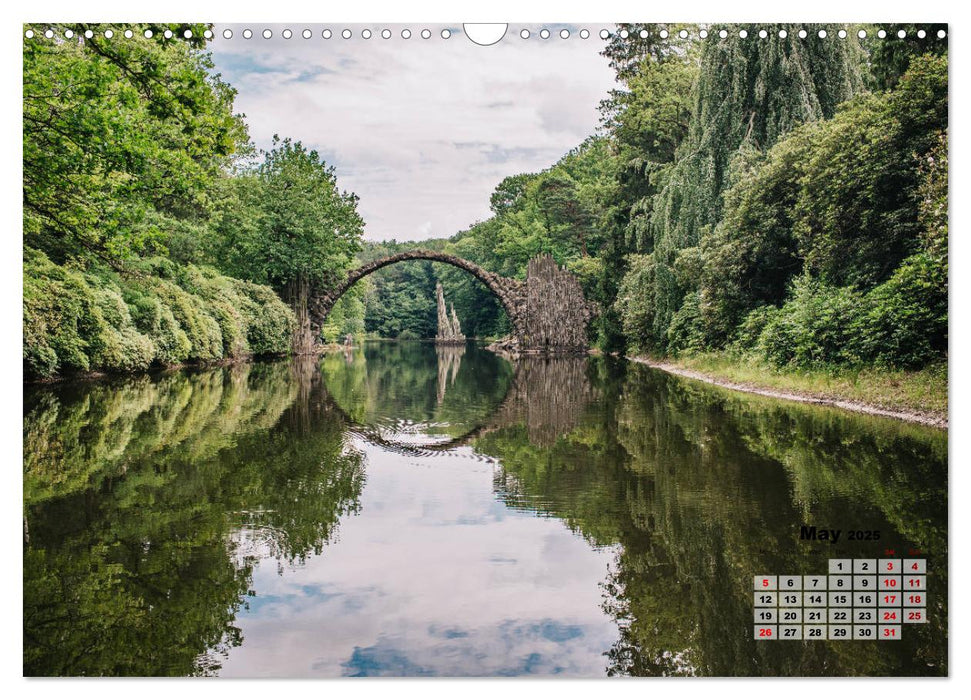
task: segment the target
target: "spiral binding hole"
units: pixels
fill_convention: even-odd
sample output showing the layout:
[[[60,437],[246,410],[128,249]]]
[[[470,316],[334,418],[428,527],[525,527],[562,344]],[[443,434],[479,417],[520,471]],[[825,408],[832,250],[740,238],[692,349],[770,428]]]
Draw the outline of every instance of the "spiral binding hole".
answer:
[[[948,32],[942,28],[933,33],[922,28],[909,33],[904,28],[889,32],[881,27],[875,33],[874,38],[918,39],[923,40],[931,37],[946,39]],[[136,33],[130,28],[121,29],[108,27],[101,31],[101,36],[108,40],[133,39]],[[585,27],[578,30],[562,27],[556,32],[563,41],[572,38],[588,39],[592,32]],[[597,34],[603,41],[618,37],[625,40],[632,38],[632,32],[625,28],[614,31],[602,27]],[[25,28],[24,39],[55,39],[55,32],[51,27],[39,32],[31,28]],[[708,39],[712,34],[708,29],[699,28],[696,33],[683,28],[676,33],[680,39],[687,39],[694,35],[701,39]],[[738,29],[737,36],[743,39],[751,38],[768,39],[769,33],[765,28],[751,33],[746,29]],[[226,28],[218,32],[222,39],[231,40],[236,36],[232,29]],[[267,40],[274,38],[274,31],[268,27],[256,30]],[[390,40],[395,36],[390,28],[381,28],[378,32],[383,39]],[[521,39],[531,39],[535,34],[529,28],[522,28],[518,33]],[[355,36],[350,28],[343,28],[338,32],[343,39],[350,40]],[[543,27],[535,35],[545,40],[552,36],[551,29]],[[363,28],[359,35],[361,39],[368,40],[375,34],[370,28]],[[438,35],[444,40],[450,39],[454,31],[449,28],[442,28]],[[313,39],[313,31],[307,27],[298,32],[304,40]],[[282,38],[288,40],[295,35],[294,29],[286,28],[279,33]],[[858,39],[864,40],[872,37],[866,29],[860,29],[855,32]],[[241,32],[242,39],[251,39],[254,35],[254,30],[245,27]],[[334,31],[325,27],[320,35],[324,40],[334,37]],[[422,39],[430,39],[433,33],[429,28],[422,28],[419,33]],[[399,33],[400,39],[411,39],[412,31],[404,27]],[[848,29],[842,28],[836,31],[836,38],[845,39],[849,36]],[[830,35],[826,29],[819,29],[814,36],[826,40]],[[155,35],[152,29],[144,29],[141,33],[144,38],[151,40]],[[650,33],[647,29],[639,29],[636,35],[641,39],[647,39]],[[810,33],[805,29],[799,29],[796,33],[799,39],[807,39]],[[72,39],[77,35],[70,28],[63,31],[64,39]],[[662,39],[667,39],[671,36],[667,29],[660,29],[656,34]],[[217,34],[209,28],[202,33],[205,39],[213,39]],[[191,29],[184,29],[180,35],[186,39],[195,38]],[[717,38],[727,39],[729,35],[728,29],[717,30]],[[81,35],[88,40],[94,37],[94,30],[86,29]],[[168,40],[175,36],[173,30],[167,29],[161,34]],[[778,37],[784,39],[790,35],[786,29],[779,29]]]

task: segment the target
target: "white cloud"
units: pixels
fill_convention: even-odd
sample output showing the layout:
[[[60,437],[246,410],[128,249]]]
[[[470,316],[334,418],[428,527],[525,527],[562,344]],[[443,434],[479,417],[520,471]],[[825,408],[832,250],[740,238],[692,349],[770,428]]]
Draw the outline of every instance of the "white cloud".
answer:
[[[562,674],[576,676],[602,676],[606,663],[603,654],[618,637],[616,623],[603,611],[601,585],[618,553],[618,547],[593,548],[558,519],[518,511],[498,501],[493,486],[493,466],[476,458],[470,446],[432,457],[417,457],[404,463],[399,456],[361,442],[355,444],[367,455],[367,481],[362,494],[360,515],[343,517],[336,541],[282,577],[266,551],[254,574],[251,608],[236,617],[246,642],[230,652],[221,676],[331,677],[362,672],[396,675],[420,672],[437,675]]]
[[[599,53],[602,43],[598,38],[561,40],[555,31],[550,39],[519,39],[517,28],[495,47],[477,47],[455,29],[449,40],[439,39],[440,27],[431,26],[432,38],[424,41],[413,26],[410,40],[400,39],[401,25],[390,26],[394,37],[383,40],[376,25],[371,40],[360,39],[361,25],[354,26],[353,39],[321,39],[319,26],[310,40],[300,38],[300,27],[292,27],[296,36],[288,40],[281,39],[282,26],[271,26],[275,38],[240,39],[242,27],[232,27],[237,38],[212,42],[216,70],[239,91],[235,108],[246,115],[252,137],[259,147],[267,147],[274,133],[304,141],[336,167],[340,187],[357,192],[368,238],[409,240],[450,235],[489,215],[488,202],[493,188],[506,175],[544,169],[594,131],[598,123],[597,104],[614,85],[613,74]]]

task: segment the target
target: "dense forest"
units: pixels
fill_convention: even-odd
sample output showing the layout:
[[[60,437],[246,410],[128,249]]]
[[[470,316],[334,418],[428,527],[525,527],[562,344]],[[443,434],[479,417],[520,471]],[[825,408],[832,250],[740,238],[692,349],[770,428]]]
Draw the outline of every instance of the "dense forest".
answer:
[[[312,291],[335,283],[351,263],[364,233],[355,195],[338,190],[335,173],[315,152],[289,139],[275,139],[271,150],[257,153],[250,143],[244,121],[232,111],[235,91],[217,75],[205,46],[208,28],[203,25],[140,25],[124,40],[106,26],[66,25],[53,27],[50,39],[39,26],[24,44],[23,159],[24,254],[24,367],[27,378],[90,371],[124,371],[313,349],[307,305]]]
[[[446,240],[410,244],[453,252],[503,274],[521,277],[529,257],[547,252],[578,275],[588,295],[602,307],[590,340],[608,350],[629,350],[659,356],[718,350],[755,354],[778,366],[819,367],[866,365],[921,367],[947,355],[947,48],[936,27],[892,27],[884,39],[871,27],[823,39],[820,27],[807,27],[804,39],[795,27],[748,28],[744,39],[736,26],[723,39],[713,26],[706,40],[683,38],[674,26],[662,40],[658,26],[621,25],[603,50],[616,73],[618,88],[601,103],[602,129],[544,172],[506,177],[490,198],[493,216]],[[421,274],[392,269],[374,282],[363,311],[365,328],[385,336],[405,331],[428,336],[434,322],[429,291],[440,278],[472,336],[505,333],[503,313],[480,285],[427,264]]]
[[[824,368],[870,366],[917,368],[940,362],[947,353],[947,41],[934,26],[847,27],[770,25],[694,27],[619,24],[601,50],[616,74],[617,86],[600,104],[601,128],[543,172],[509,175],[497,185],[490,199],[492,215],[445,240],[365,243],[355,195],[339,190],[336,174],[317,153],[288,138],[276,139],[268,152],[256,152],[233,105],[234,90],[214,72],[202,25],[141,25],[124,41],[104,39],[105,26],[63,25],[24,43],[24,367],[28,378],[91,370],[106,371],[308,350],[316,343],[353,335],[424,339],[435,335],[435,284],[441,282],[469,337],[498,337],[510,328],[498,301],[466,272],[418,260],[382,269],[345,294],[316,337],[307,310],[309,299],[336,283],[348,267],[414,246],[454,253],[503,275],[523,278],[529,258],[544,252],[575,273],[601,312],[591,329],[591,342],[606,350],[668,356],[717,351],[752,356],[778,367]]]

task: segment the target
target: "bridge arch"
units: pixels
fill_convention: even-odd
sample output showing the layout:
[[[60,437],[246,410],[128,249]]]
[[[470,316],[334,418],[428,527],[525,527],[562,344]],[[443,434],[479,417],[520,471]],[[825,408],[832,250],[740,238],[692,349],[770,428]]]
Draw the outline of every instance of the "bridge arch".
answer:
[[[529,443],[539,446],[550,447],[577,427],[585,414],[587,407],[600,395],[588,376],[586,356],[549,357],[524,356],[513,361],[513,375],[503,398],[490,409],[488,413],[462,434],[448,438],[421,443],[397,440],[393,437],[386,437],[379,428],[355,420],[329,391],[326,379],[322,383],[322,402],[336,412],[344,421],[349,432],[370,444],[396,453],[417,457],[427,456],[467,445],[477,438],[509,426],[524,425]]]
[[[422,260],[445,263],[467,271],[483,283],[499,300],[506,311],[517,337],[521,338],[525,335],[526,321],[526,284],[522,281],[504,277],[488,271],[476,264],[454,255],[436,251],[417,249],[405,251],[370,262],[350,272],[345,280],[336,287],[314,301],[311,307],[315,325],[319,328],[336,303],[352,286],[365,277],[386,266],[405,261]]]

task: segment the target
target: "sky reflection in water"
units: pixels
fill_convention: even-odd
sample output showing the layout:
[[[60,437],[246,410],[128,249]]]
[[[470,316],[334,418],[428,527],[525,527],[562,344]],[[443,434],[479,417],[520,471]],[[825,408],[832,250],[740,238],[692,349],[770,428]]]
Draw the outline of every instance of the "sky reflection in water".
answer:
[[[255,571],[250,609],[237,618],[247,643],[230,655],[221,675],[335,675],[379,676],[564,674],[594,676],[603,674],[602,654],[617,636],[613,622],[601,609],[600,585],[613,558],[613,548],[592,548],[558,521],[511,509],[497,501],[492,487],[492,464],[471,458],[471,447],[458,448],[458,454],[404,460],[398,455],[360,444],[366,455],[367,483],[361,495],[361,515],[343,522],[338,540],[303,566],[278,574],[275,561],[265,559]]]

